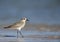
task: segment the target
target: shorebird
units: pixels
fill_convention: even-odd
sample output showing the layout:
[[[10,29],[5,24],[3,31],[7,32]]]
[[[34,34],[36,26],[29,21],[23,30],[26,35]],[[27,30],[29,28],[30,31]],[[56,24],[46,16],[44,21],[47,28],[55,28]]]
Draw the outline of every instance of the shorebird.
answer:
[[[20,21],[13,24],[3,28],[7,29],[11,28],[9,29],[16,29],[17,31],[17,37],[18,39],[18,34],[19,32],[21,36],[24,37],[21,32],[21,30],[25,25],[27,21],[30,21],[25,17],[23,17],[23,19],[22,17]]]

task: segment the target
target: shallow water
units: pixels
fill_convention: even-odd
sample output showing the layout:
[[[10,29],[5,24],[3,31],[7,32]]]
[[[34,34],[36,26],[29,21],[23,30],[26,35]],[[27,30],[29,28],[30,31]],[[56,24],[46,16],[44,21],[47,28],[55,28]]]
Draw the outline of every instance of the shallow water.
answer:
[[[16,30],[9,30],[5,29],[4,31],[4,29],[0,29],[0,42],[60,42],[60,39],[56,39],[48,38],[48,36],[60,36],[60,32],[49,32],[45,31],[47,32],[40,31],[40,32],[35,30],[33,31],[29,31],[23,30],[21,31],[24,36],[24,38],[20,37],[22,36],[20,34],[18,38],[16,37],[16,33],[17,35]]]

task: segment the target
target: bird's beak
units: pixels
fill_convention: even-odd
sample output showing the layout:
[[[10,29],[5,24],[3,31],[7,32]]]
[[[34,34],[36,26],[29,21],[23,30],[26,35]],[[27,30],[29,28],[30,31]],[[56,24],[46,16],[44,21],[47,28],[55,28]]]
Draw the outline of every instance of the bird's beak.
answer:
[[[28,18],[27,21],[29,21]]]

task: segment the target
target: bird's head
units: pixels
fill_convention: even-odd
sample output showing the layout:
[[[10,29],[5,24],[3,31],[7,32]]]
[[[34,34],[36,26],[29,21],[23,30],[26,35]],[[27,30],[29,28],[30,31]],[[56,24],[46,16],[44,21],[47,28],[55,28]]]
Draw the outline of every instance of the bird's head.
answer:
[[[25,17],[24,17],[20,20],[26,21],[30,21]]]

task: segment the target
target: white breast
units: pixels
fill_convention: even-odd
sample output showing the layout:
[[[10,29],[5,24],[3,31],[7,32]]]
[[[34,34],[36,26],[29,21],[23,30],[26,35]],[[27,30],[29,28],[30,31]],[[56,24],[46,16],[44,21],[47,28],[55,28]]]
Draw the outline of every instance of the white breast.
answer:
[[[25,25],[25,23],[23,24],[19,27],[17,29],[20,31]]]

